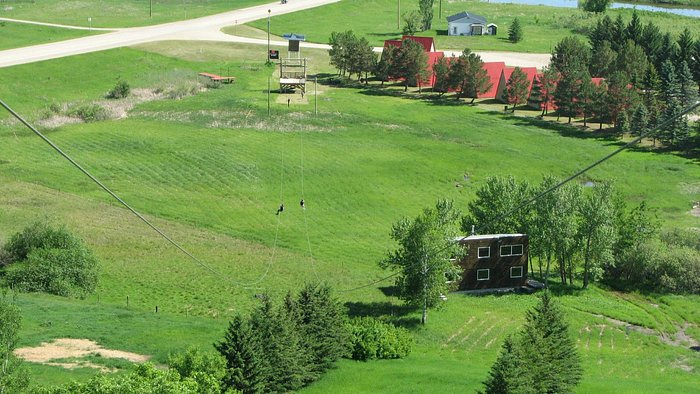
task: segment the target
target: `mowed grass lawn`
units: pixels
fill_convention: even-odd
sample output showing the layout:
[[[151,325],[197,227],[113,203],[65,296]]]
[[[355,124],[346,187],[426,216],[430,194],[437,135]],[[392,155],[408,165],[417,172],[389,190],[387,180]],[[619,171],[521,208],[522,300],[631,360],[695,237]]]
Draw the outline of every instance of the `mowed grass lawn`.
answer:
[[[78,30],[28,24],[0,21],[0,50],[16,48],[27,46],[47,43],[61,41],[86,36],[92,34],[100,34],[97,32],[92,32],[85,30]]]
[[[0,9],[0,17],[46,22],[79,26],[108,27],[129,27],[150,25],[195,18],[266,3],[270,1],[260,0],[131,0],[36,0],[31,1],[19,0],[3,0]]]
[[[400,94],[401,88],[336,88],[318,85],[318,116],[314,116],[314,89],[288,107],[284,96],[272,95],[270,119],[267,115],[267,81],[276,72],[260,63],[260,47],[209,43],[170,43],[109,51],[2,69],[1,98],[34,121],[53,103],[77,103],[100,99],[121,77],[135,88],[149,88],[195,78],[196,72],[226,70],[237,77],[235,84],[177,100],[160,100],[137,105],[126,119],[64,126],[44,131],[60,146],[126,200],[217,272],[211,273],[174,249],[48,148],[46,144],[4,115],[0,119],[0,240],[45,215],[62,222],[85,239],[103,263],[98,292],[84,301],[34,295],[19,295],[25,318],[22,346],[60,337],[90,338],[113,348],[151,355],[162,364],[169,353],[193,344],[205,348],[222,336],[227,320],[235,313],[248,311],[260,293],[269,292],[279,297],[309,281],[328,281],[353,312],[396,315],[402,310],[381,291],[391,282],[346,292],[386,275],[376,264],[393,245],[388,234],[392,224],[402,216],[412,217],[441,197],[452,198],[463,210],[489,175],[511,175],[537,183],[546,173],[563,177],[617,148],[617,143],[585,132],[568,132],[558,127],[534,127],[527,118],[507,117],[449,100],[435,101]],[[451,294],[444,310],[430,313],[428,327],[414,328],[417,344],[413,354],[405,360],[363,363],[346,361],[307,391],[313,392],[458,392],[479,389],[505,335],[517,329],[534,296],[468,297]],[[645,386],[654,391],[691,392],[698,379],[699,357],[686,347],[661,344],[658,338],[615,326],[602,315],[672,334],[683,321],[700,324],[697,297],[651,297],[618,295],[597,289],[561,296],[585,365],[584,393],[612,389],[628,393]],[[590,173],[586,180],[613,179],[631,205],[644,200],[658,209],[665,226],[698,226],[698,219],[689,215],[690,201],[698,197],[700,169],[695,162],[673,155],[631,151],[621,154]],[[90,371],[66,372],[53,367],[36,366],[32,370],[38,382],[53,383],[89,376]],[[312,60],[313,72],[330,72],[325,51],[304,51]],[[282,201],[288,207],[282,216],[273,214]],[[411,325],[418,314],[410,313],[400,320]],[[297,206],[301,197],[306,198],[306,211]]]
[[[460,50],[464,49],[548,53],[566,36],[577,35],[582,37],[587,28],[596,24],[597,16],[574,9],[543,6],[533,6],[509,4],[492,4],[480,1],[442,1],[442,18],[439,17],[438,1],[435,1],[432,29],[416,35],[435,37],[437,50]],[[366,37],[373,46],[382,46],[384,40],[400,38],[402,29],[397,26],[397,2],[393,0],[344,0],[337,3],[292,14],[273,16],[271,20],[271,31],[278,35],[290,31],[306,34],[308,41],[327,43],[332,32],[352,30],[360,36]],[[464,11],[484,16],[489,23],[495,23],[498,27],[498,34],[494,36],[455,37],[447,36],[447,24],[446,17]],[[696,37],[700,37],[700,24],[697,19],[661,13],[639,12],[643,22],[652,21],[664,31],[669,31],[677,35],[687,26]],[[509,27],[515,17],[520,19],[524,37],[520,43],[512,44],[507,40]],[[611,9],[606,12],[613,20],[620,13],[626,22],[631,19],[632,9]],[[417,9],[419,4],[415,2],[401,2],[401,13]],[[266,30],[266,20],[259,20],[248,24],[262,30]]]

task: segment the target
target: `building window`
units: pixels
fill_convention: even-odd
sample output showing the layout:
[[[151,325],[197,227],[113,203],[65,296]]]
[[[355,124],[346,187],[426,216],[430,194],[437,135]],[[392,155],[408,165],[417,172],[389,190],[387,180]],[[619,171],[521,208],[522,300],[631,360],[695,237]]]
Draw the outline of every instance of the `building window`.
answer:
[[[478,250],[478,258],[489,258],[490,256],[490,247],[479,247]]]
[[[477,272],[477,281],[482,281],[489,280],[490,273],[490,269],[478,269]]]
[[[454,27],[453,28],[453,35],[457,35],[458,29],[456,26]]]
[[[515,267],[511,267],[510,270],[510,278],[522,278],[523,276],[523,267],[521,266],[517,266]]]
[[[503,256],[519,256],[523,254],[523,246],[522,244],[519,244],[515,245],[505,245],[501,246],[500,251],[500,255]]]

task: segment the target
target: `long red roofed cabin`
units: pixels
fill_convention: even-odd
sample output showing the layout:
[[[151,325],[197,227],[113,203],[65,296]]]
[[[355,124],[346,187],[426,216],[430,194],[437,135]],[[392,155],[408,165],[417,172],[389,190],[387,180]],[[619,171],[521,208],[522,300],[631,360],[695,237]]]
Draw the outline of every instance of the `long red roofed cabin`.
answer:
[[[544,110],[544,105],[545,105],[543,101],[538,101],[532,100],[529,96],[527,104],[530,108],[541,110]],[[550,93],[549,102],[547,105],[547,111],[556,111],[558,108],[553,99],[554,89]],[[605,78],[597,77],[591,78],[591,83],[597,87],[599,87],[605,80]],[[539,79],[544,75],[541,73],[537,73],[536,78]],[[529,93],[532,94],[532,88]],[[534,86],[534,80],[533,83]]]
[[[473,235],[456,239],[467,249],[466,254],[458,263],[463,269],[462,279],[458,287],[459,290],[469,290],[499,288],[508,288],[524,286],[527,281],[529,245],[527,234],[488,234],[484,235]]]
[[[408,39],[409,39],[418,43],[422,46],[423,46],[425,52],[435,52],[434,38],[430,37],[410,36],[403,35],[405,36],[402,36],[402,41]]]
[[[486,70],[489,80],[491,84],[491,88],[487,91],[477,96],[478,99],[487,98],[496,98],[496,94],[498,90],[498,86],[500,77],[502,72],[506,67],[504,62],[484,62],[482,68]]]
[[[507,67],[503,69],[499,79],[497,91],[495,97],[500,101],[506,103],[505,96],[507,82],[510,78],[515,68]],[[528,91],[528,98],[531,91],[535,77],[537,76],[537,71],[536,67],[522,67],[521,69],[526,75],[529,82]]]

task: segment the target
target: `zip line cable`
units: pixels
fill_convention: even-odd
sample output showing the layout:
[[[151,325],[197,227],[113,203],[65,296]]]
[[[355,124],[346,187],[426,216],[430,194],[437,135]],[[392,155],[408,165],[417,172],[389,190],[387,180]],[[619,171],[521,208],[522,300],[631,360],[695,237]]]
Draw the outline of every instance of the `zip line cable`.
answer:
[[[304,154],[303,131],[299,131],[300,139],[300,155],[301,189],[301,206],[303,215],[305,231],[306,238],[308,250],[308,254],[310,259],[312,269],[317,281],[320,282],[320,278],[316,269],[315,260],[312,251],[308,228],[307,218],[305,205],[304,178]]]
[[[94,176],[63,151],[54,143],[30,124],[5,103],[4,101],[0,99],[0,105],[54,149],[58,153],[67,160],[80,171],[132,213],[153,230],[187,256],[201,267],[220,278],[226,278],[223,274],[205,263],[192,254],[171,238],[137,211],[101,182]],[[227,280],[236,286],[250,287],[246,284],[229,279]]]
[[[638,143],[644,138],[657,133],[665,128],[677,119],[693,111],[700,106],[700,101],[696,101],[678,114],[666,120],[652,129],[642,133],[636,138],[614,151],[584,168],[578,171],[564,180],[549,188],[535,196],[522,202],[511,209],[493,219],[492,223],[500,220],[513,214],[528,205],[536,201],[585,173],[591,169],[599,165],[628,148]],[[359,290],[381,282],[401,274],[397,272],[393,274],[368,284],[349,289],[338,291],[342,293]],[[449,245],[437,250],[436,254],[448,249],[452,245]],[[484,224],[476,229],[476,233],[481,229],[487,226]],[[469,236],[463,236],[457,242],[463,241]]]

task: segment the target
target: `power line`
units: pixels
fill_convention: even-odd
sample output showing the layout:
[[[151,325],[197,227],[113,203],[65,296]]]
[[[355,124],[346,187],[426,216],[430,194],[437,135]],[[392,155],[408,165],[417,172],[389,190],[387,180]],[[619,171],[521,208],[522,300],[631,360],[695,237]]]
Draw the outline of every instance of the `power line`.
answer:
[[[700,101],[696,101],[695,103],[689,106],[677,115],[666,120],[654,128],[642,133],[636,138],[616,150],[575,173],[564,180],[549,188],[535,196],[522,202],[511,209],[493,219],[492,223],[509,216],[557,189],[611,158],[626,149],[640,142],[642,139],[655,134],[662,130],[673,122],[678,118],[684,116],[693,111],[700,106]],[[348,292],[362,289],[391,278],[398,275],[399,273],[394,274],[383,278],[366,285],[358,286],[360,287],[338,291],[340,292]],[[449,245],[439,249],[435,253],[439,253],[453,246]],[[464,236],[456,242],[464,241],[469,236]],[[487,223],[477,228],[476,232],[485,227]]]

